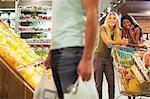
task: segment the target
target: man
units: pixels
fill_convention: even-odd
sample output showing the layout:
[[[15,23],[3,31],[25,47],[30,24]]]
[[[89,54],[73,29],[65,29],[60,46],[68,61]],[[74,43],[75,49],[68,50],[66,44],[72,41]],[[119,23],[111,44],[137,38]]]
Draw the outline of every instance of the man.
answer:
[[[75,83],[78,77],[78,75],[82,76],[83,80],[88,80],[91,78],[92,66],[92,61],[95,42],[97,32],[98,18],[98,0],[54,0],[52,10],[53,14],[52,37],[52,43],[51,50],[46,60],[45,65],[47,67],[51,66],[53,74],[53,76],[57,89],[60,99],[64,99],[63,93],[65,93],[69,92],[69,88]]]

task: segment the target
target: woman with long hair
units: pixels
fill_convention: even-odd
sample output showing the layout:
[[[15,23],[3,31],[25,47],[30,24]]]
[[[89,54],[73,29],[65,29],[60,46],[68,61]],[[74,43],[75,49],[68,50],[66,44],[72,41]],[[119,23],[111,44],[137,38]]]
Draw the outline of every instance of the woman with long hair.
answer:
[[[121,20],[122,34],[122,38],[124,38],[128,39],[129,43],[134,44],[138,44],[142,36],[142,30],[138,23],[136,22],[134,18],[128,15],[123,15],[125,16],[122,16]]]
[[[103,73],[104,73],[106,77],[108,84],[109,99],[114,99],[114,87],[115,89],[114,82],[114,71],[112,62],[111,51],[111,46],[114,45],[124,45],[128,43],[125,39],[121,39],[121,34],[119,26],[119,19],[117,13],[113,12],[110,12],[107,16],[104,23],[100,28],[99,38],[98,45],[95,51],[94,60],[94,74],[96,82],[96,86],[99,94],[99,98],[102,99],[102,91]]]

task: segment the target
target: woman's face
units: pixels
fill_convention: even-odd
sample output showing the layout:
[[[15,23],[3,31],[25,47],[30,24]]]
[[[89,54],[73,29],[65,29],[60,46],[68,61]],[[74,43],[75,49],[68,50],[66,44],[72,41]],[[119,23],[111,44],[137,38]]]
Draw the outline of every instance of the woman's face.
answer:
[[[132,26],[131,22],[127,19],[123,19],[123,23],[122,24],[124,28],[129,30]]]
[[[117,23],[117,19],[115,15],[114,14],[110,14],[108,18],[108,22],[107,20],[109,26],[112,27],[114,27]]]

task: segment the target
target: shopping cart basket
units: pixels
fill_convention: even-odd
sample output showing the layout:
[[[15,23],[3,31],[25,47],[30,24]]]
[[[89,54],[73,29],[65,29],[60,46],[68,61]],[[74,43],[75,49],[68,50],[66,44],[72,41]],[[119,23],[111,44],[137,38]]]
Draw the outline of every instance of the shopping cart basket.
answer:
[[[115,71],[116,75],[117,73],[117,79],[119,87],[119,90],[121,95],[130,96],[143,96],[150,97],[150,66],[145,66],[147,65],[145,60],[149,60],[150,63],[150,58],[143,57],[148,53],[145,51],[141,51],[140,48],[136,48],[123,46],[114,46],[112,49],[112,54],[114,63]]]

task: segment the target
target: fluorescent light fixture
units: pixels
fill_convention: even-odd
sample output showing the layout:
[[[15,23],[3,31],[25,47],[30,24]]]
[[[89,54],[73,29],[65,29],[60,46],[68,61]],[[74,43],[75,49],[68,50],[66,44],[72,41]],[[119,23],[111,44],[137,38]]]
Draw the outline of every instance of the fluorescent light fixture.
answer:
[[[120,3],[122,1],[120,0],[117,2]]]
[[[145,11],[145,15],[146,14],[150,15],[150,11]]]
[[[134,16],[150,16],[150,11],[146,11],[146,12],[134,13],[128,13],[129,15]]]
[[[107,12],[110,12],[111,11],[111,7],[109,5],[107,8]]]
[[[117,5],[118,4],[114,4],[113,7],[116,7]]]

